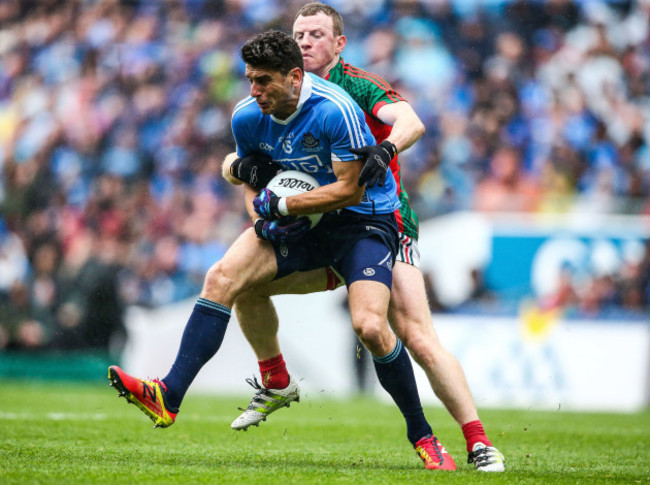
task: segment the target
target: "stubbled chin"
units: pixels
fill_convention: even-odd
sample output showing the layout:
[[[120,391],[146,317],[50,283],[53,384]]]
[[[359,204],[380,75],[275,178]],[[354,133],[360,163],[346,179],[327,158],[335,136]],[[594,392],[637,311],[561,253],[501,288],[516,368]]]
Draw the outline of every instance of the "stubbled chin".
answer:
[[[314,59],[309,59],[309,61],[305,60],[304,61],[304,67],[305,71],[313,73],[319,73],[323,68],[323,66],[315,61]]]

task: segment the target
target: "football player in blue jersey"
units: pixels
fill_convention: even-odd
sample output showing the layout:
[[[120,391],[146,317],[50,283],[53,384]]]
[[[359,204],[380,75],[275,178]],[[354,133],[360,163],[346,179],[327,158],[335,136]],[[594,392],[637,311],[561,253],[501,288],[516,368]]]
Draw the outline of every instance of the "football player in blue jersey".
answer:
[[[177,356],[168,374],[163,379],[145,380],[128,375],[117,366],[109,366],[109,380],[122,396],[139,407],[157,426],[166,427],[174,423],[185,393],[202,366],[215,355],[222,343],[234,300],[243,292],[295,272],[330,266],[344,278],[348,289],[352,325],[360,339],[373,356],[379,381],[395,401],[406,420],[408,438],[416,448],[419,441],[430,438],[432,431],[423,414],[411,365],[406,349],[389,329],[386,321],[398,235],[394,212],[399,206],[393,177],[389,172],[385,184],[367,188],[357,183],[363,164],[352,151],[375,143],[362,111],[342,89],[313,75],[305,74],[301,50],[290,35],[271,30],[250,40],[240,49],[250,84],[250,96],[238,103],[233,113],[232,126],[239,158],[262,152],[284,167],[309,172],[321,182],[321,187],[295,196],[279,197],[266,188],[258,192],[247,186],[246,201],[250,215],[258,218],[254,227],[243,232],[222,258],[209,269],[200,295],[185,328]],[[261,389],[249,408],[264,418],[268,413],[299,399],[298,385],[293,381],[284,389],[268,393]],[[312,229],[305,214],[324,213],[317,226]],[[439,456],[437,462],[453,464],[453,460]],[[241,428],[252,424],[243,422]]]
[[[435,393],[460,426],[466,441],[469,462],[479,471],[505,471],[505,459],[488,438],[478,414],[462,368],[457,360],[442,344],[433,327],[425,292],[424,280],[419,268],[418,219],[411,207],[408,195],[401,184],[401,165],[394,149],[401,153],[418,140],[424,131],[424,126],[406,100],[381,77],[346,63],[341,56],[347,40],[343,32],[343,18],[333,7],[319,2],[302,5],[295,17],[292,33],[303,53],[304,69],[343,87],[364,111],[377,144],[360,149],[366,153],[365,165],[360,174],[359,184],[383,183],[388,167],[396,179],[401,206],[396,212],[401,241],[393,273],[393,283],[389,308],[389,323],[415,360],[425,371]],[[239,296],[235,304],[235,311],[242,330],[255,352],[266,392],[275,392],[286,387],[290,378],[281,351],[278,338],[278,319],[270,295],[314,292],[334,289],[343,282],[330,267],[306,272],[300,272],[272,282],[264,287],[255,287]],[[261,189],[280,169],[268,156],[239,157],[230,153],[222,165],[222,173],[225,179],[234,184],[246,183]],[[429,469],[445,469],[450,465],[436,461],[442,443],[433,435],[430,440],[420,442],[416,450]],[[261,417],[248,408],[242,416],[251,418],[248,422],[253,422]],[[239,417],[232,426],[240,426],[243,418]]]

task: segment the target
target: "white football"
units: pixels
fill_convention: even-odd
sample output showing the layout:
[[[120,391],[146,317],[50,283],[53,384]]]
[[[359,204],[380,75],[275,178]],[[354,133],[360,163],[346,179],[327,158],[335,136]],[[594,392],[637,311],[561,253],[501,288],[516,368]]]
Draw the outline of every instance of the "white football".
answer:
[[[289,170],[278,173],[268,184],[267,187],[280,197],[285,197],[297,195],[308,192],[320,186],[319,182],[312,176],[304,172],[293,170]],[[312,214],[307,216],[311,221],[312,229],[320,221],[322,214]]]

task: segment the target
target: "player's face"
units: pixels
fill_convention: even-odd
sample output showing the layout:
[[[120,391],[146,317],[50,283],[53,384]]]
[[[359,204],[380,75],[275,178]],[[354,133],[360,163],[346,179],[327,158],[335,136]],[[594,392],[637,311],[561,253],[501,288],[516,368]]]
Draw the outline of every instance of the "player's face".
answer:
[[[324,13],[320,11],[318,14],[310,16],[299,16],[295,21],[293,27],[293,35],[301,50],[303,58],[305,71],[313,73],[324,78],[338,60],[338,56],[344,48],[347,39],[343,35],[337,36],[334,35],[332,18]]]
[[[293,69],[286,76],[276,71],[261,69],[256,69],[246,64],[245,74],[250,83],[251,89],[250,93],[256,100],[259,107],[263,114],[270,115],[274,115],[282,119],[286,118],[294,112],[296,108],[299,96],[302,77],[302,71],[298,68]]]

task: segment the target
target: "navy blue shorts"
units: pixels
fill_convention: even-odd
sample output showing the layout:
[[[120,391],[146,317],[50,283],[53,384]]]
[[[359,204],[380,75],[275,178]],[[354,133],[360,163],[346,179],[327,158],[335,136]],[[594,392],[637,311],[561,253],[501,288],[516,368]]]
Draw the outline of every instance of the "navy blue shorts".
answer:
[[[305,271],[328,266],[333,267],[345,280],[348,286],[356,280],[370,280],[382,282],[390,289],[392,284],[392,273],[398,242],[398,231],[394,213],[373,215],[362,214],[343,209],[342,211],[324,214],[318,225],[307,232],[297,240],[274,246],[278,270],[275,279],[300,271]]]

